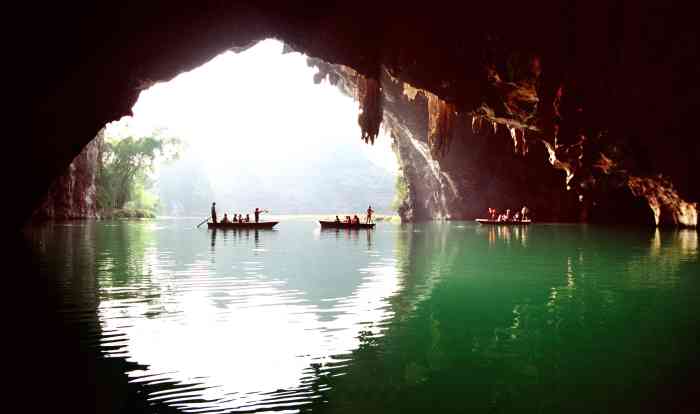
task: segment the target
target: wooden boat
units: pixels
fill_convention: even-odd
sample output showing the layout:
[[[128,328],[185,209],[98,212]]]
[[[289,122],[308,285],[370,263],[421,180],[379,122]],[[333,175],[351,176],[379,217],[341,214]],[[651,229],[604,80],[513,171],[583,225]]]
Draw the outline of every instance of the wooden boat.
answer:
[[[227,223],[214,223],[208,222],[207,225],[209,229],[271,229],[280,222],[274,221],[268,222],[262,222],[254,223],[256,222],[241,223],[237,222]]]
[[[370,229],[375,227],[375,223],[369,223],[371,224],[363,223],[350,223],[331,221],[327,221],[319,220],[322,229],[329,229],[333,228],[340,229],[363,229],[367,228]]]
[[[477,219],[474,221],[476,221],[481,224],[504,225],[527,225],[532,223],[532,220],[529,219],[516,221],[500,221],[488,219]]]

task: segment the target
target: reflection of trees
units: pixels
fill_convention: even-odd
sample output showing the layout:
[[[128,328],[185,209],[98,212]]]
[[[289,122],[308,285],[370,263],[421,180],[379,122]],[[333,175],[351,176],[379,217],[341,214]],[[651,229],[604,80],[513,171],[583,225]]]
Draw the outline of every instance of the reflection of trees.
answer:
[[[22,276],[43,281],[40,290],[48,289],[48,299],[43,305],[47,311],[40,322],[31,326],[31,320],[23,319],[32,334],[22,337],[23,345],[33,347],[38,345],[38,349],[21,362],[37,369],[31,369],[31,383],[42,384],[42,399],[32,402],[32,406],[42,411],[49,411],[59,407],[69,407],[76,412],[96,412],[107,413],[130,412],[151,412],[155,410],[165,413],[176,411],[157,403],[147,402],[143,399],[143,391],[140,386],[129,383],[126,372],[144,368],[123,358],[105,357],[105,353],[119,350],[124,336],[104,331],[98,316],[99,296],[99,262],[105,258],[100,255],[99,245],[103,228],[99,223],[87,221],[64,224],[50,223],[28,230],[27,235],[31,247],[28,274]],[[164,388],[166,383],[151,388]],[[51,409],[41,410],[44,405]],[[38,292],[27,291],[33,295]]]
[[[54,277],[62,294],[63,306],[85,309],[96,309],[98,304],[96,284],[96,271],[95,267],[96,257],[95,240],[97,231],[93,222],[87,222],[83,224],[71,224],[49,223],[40,227],[33,228],[28,235],[31,239],[35,254],[40,258],[41,272]],[[54,274],[53,270],[57,270]]]

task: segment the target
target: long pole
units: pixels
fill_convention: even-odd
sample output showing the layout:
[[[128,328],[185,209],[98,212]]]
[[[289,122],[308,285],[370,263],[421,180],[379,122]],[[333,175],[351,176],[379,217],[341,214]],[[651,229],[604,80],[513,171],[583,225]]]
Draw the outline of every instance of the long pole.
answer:
[[[209,220],[209,217],[206,218],[200,223],[195,227],[198,228],[203,224]]]

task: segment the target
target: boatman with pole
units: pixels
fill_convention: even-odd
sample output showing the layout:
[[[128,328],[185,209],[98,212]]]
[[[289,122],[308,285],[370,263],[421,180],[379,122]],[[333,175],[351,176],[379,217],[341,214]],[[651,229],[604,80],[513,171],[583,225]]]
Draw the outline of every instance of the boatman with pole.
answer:
[[[215,207],[216,203],[214,202],[212,203],[211,212],[211,217],[214,224],[217,224],[217,218],[216,209]]]
[[[259,218],[261,210],[260,209],[256,207],[254,213],[255,224],[259,222]]]
[[[372,211],[371,205],[369,205],[367,210],[366,223],[369,224],[372,222],[372,215],[374,211],[373,209]]]

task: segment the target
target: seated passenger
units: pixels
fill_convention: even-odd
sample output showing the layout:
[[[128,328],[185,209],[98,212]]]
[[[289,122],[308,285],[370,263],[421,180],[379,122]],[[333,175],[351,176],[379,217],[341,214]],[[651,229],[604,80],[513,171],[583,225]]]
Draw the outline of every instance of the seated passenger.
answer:
[[[515,212],[515,214],[513,216],[513,221],[520,221],[520,216],[519,212]]]
[[[225,213],[223,219],[222,218],[221,223],[228,224],[226,223],[230,223],[230,221],[227,215],[227,213]]]
[[[251,222],[250,221],[250,219],[249,214],[246,214],[245,221],[247,223]]]
[[[359,217],[355,214],[353,218],[353,224],[359,224],[360,222],[360,221]]]
[[[351,224],[351,218],[350,216],[346,216],[346,220],[344,221],[348,224]]]
[[[234,224],[236,221],[237,223],[237,214],[234,214],[233,219]]]
[[[335,219],[335,223],[338,224],[340,223],[340,220],[338,215],[336,215]]]

